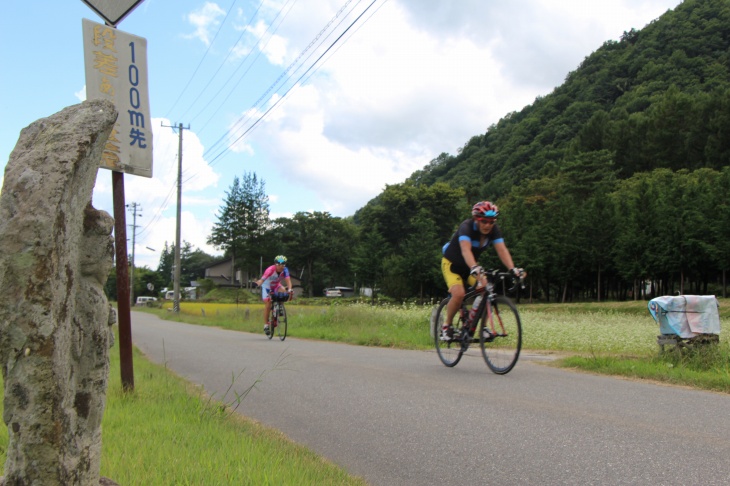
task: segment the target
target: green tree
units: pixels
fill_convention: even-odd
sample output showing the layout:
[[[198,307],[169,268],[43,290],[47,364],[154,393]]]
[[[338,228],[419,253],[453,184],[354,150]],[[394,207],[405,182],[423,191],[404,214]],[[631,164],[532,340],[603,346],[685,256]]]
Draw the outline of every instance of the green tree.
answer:
[[[351,222],[341,218],[332,216],[327,212],[298,212],[291,218],[281,218],[276,221],[276,229],[273,233],[280,239],[281,245],[287,256],[290,268],[301,268],[306,293],[311,297],[321,292],[325,286],[342,285],[355,279],[348,264],[352,247],[352,243],[355,239],[356,229]]]
[[[157,297],[161,289],[167,284],[167,280],[159,273],[145,266],[135,268],[134,293],[135,296],[150,296]],[[151,284],[153,286],[152,291],[147,286]]]
[[[447,184],[437,183],[430,186],[417,185],[413,180],[401,184],[387,185],[386,190],[358,211],[354,218],[361,236],[353,252],[356,257],[354,267],[360,276],[379,282],[378,286],[387,294],[396,297],[418,294],[424,297],[444,294],[443,282],[440,276],[440,249],[449,239],[460,222],[469,215],[469,207],[463,189],[456,189]]]
[[[369,230],[365,230],[358,228],[357,244],[353,247],[350,263],[354,273],[354,278],[356,282],[361,282],[362,286],[366,286],[375,289],[383,280],[385,266],[384,261],[389,252],[384,238],[378,229],[377,224]]]
[[[257,178],[256,173],[244,173],[242,180],[235,176],[232,186],[226,194],[226,198],[217,215],[217,221],[213,226],[212,231],[208,238],[208,243],[220,249],[234,260],[234,267],[246,269],[257,267],[260,257],[264,251],[264,236],[269,226],[269,214],[268,197],[265,192],[265,183]]]
[[[163,250],[161,251],[160,260],[158,265],[157,272],[162,280],[168,287],[172,287],[172,282],[174,278],[173,274],[174,260],[174,242],[171,247],[166,241]]]

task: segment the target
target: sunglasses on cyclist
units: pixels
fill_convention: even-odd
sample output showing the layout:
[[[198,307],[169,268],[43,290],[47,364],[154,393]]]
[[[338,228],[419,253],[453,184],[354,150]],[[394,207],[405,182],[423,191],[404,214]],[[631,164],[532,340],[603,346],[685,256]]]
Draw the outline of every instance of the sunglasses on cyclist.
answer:
[[[496,223],[496,218],[476,218],[477,221],[481,223],[488,224],[492,224]]]

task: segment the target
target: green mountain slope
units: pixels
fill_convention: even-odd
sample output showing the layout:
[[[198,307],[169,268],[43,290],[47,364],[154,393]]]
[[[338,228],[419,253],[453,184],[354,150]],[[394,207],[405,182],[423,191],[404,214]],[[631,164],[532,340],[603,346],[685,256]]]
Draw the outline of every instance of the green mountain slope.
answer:
[[[661,168],[677,169],[719,168],[730,164],[730,2],[723,0],[686,0],[673,11],[668,12],[641,30],[625,32],[620,41],[608,41],[584,60],[576,70],[568,74],[563,84],[520,111],[508,114],[484,134],[472,137],[457,155],[441,154],[422,170],[415,172],[408,181],[418,185],[431,185],[439,181],[465,188],[468,199],[498,198],[508,193],[514,186],[553,172],[568,160],[585,153],[606,150],[610,151],[619,178],[626,178],[637,172]]]

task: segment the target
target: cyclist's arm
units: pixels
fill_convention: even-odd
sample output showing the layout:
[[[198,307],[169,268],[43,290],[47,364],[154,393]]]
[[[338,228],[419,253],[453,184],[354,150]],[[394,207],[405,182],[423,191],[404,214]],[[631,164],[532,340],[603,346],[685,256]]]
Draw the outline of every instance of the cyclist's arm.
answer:
[[[260,279],[256,281],[257,285],[260,286],[273,274],[275,270],[275,266],[269,266],[264,272]]]
[[[289,292],[291,292],[293,289],[291,282],[290,276],[289,278],[288,276],[285,278],[286,286]]]
[[[472,244],[470,239],[466,238],[460,238],[459,242],[461,251],[463,257],[465,262],[470,269],[475,269],[473,268],[479,265],[472,251]],[[485,286],[487,282],[486,280],[486,276],[482,274],[479,277],[479,286]]]
[[[473,254],[471,240],[467,238],[465,239],[459,239],[459,243],[461,251],[462,256],[468,268],[471,268],[478,264]]]
[[[504,265],[508,270],[512,270],[515,266],[510,253],[504,242],[494,243],[494,247],[497,254],[500,259]]]

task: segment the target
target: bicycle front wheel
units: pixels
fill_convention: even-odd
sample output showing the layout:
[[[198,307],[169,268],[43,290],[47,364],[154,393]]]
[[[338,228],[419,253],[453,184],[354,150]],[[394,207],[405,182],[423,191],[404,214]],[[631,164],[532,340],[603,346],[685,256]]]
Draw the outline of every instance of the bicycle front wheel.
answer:
[[[447,309],[447,305],[451,297],[445,299],[441,302],[435,315],[435,322],[432,322],[435,346],[439,357],[443,364],[448,367],[453,367],[459,362],[463,354],[462,346],[460,337],[461,321],[459,318],[457,325],[449,328],[447,337],[442,336],[442,330],[446,317]]]
[[[282,304],[278,304],[278,316],[277,318],[278,324],[276,328],[277,335],[281,341],[285,340],[287,333],[287,316],[285,306]]]
[[[488,367],[496,374],[505,374],[511,371],[517,363],[521,349],[522,342],[520,317],[516,307],[509,298],[497,295],[492,302],[488,302],[486,315],[482,320],[482,325],[480,331],[480,344],[483,356]]]

